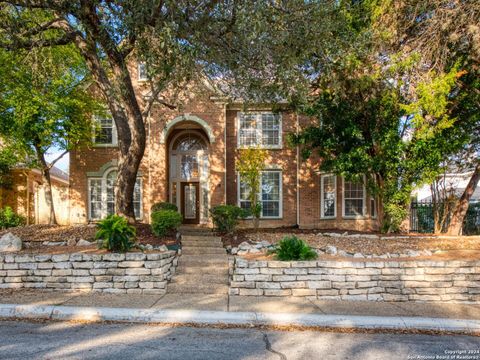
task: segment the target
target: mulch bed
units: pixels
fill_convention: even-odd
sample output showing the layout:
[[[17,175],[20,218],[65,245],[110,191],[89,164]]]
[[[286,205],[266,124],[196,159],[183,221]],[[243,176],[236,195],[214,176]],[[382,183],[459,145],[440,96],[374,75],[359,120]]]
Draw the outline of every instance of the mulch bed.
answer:
[[[101,253],[95,245],[85,247],[67,246],[50,246],[42,245],[43,242],[62,242],[74,239],[76,241],[83,239],[89,241],[94,241],[97,228],[94,223],[86,225],[74,225],[70,226],[50,225],[31,225],[22,227],[12,228],[0,231],[0,237],[9,232],[19,237],[25,242],[30,242],[30,248],[22,250],[22,252],[37,253],[43,252],[54,253],[77,252],[90,252]],[[175,233],[171,233],[164,237],[160,238],[154,235],[149,224],[138,223],[133,226],[135,226],[137,233],[137,243],[144,244],[150,244],[154,246],[163,245],[174,245],[178,244]]]
[[[326,230],[309,230],[290,228],[284,229],[261,229],[257,232],[251,229],[240,230],[233,234],[223,235],[224,245],[238,246],[241,242],[246,241],[255,242],[263,240],[267,240],[271,243],[276,243],[285,237],[294,235],[301,239],[305,240],[309,245],[315,248],[323,248],[328,245],[333,245],[339,249],[352,253],[375,254],[398,253],[403,253],[407,250],[414,250],[467,251],[472,251],[477,254],[480,249],[480,236],[461,236],[453,238],[446,238],[440,237],[430,238],[434,235],[428,234],[409,234],[408,238],[376,239],[339,236],[332,237],[328,236],[319,236],[318,233],[335,232]],[[359,233],[349,231],[349,234]]]

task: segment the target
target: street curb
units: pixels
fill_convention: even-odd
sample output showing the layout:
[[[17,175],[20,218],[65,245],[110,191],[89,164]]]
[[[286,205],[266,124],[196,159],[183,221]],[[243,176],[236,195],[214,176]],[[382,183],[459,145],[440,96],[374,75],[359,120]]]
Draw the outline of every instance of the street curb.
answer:
[[[0,318],[7,319],[69,320],[82,321],[112,321],[137,323],[178,324],[214,324],[257,326],[267,325],[274,326],[292,326],[338,328],[369,329],[414,330],[451,332],[480,332],[480,320],[415,317],[398,317],[343,315],[308,314],[298,313],[231,312],[216,311],[144,309],[93,307],[80,307],[53,305],[34,305],[0,304]]]

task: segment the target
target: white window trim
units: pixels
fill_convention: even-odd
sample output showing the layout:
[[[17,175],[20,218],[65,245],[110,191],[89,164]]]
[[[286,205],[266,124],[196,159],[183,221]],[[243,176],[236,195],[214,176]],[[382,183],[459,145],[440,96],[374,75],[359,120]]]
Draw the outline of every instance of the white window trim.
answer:
[[[99,221],[103,219],[107,216],[107,187],[106,182],[108,174],[113,171],[117,171],[117,168],[110,168],[103,173],[102,177],[88,177],[87,182],[88,190],[87,188],[88,200],[88,221]],[[101,180],[101,198],[102,203],[101,216],[98,218],[93,218],[91,212],[91,180]],[[135,219],[139,220],[143,219],[143,180],[141,177],[137,177],[137,181],[139,181],[140,189],[140,211],[139,216]]]
[[[92,137],[92,141],[93,147],[117,147],[118,145],[118,135],[116,125],[114,120],[112,118],[112,142],[110,143],[97,143],[95,142],[96,134],[96,129],[95,127],[93,133]],[[94,116],[94,120],[98,125],[100,121],[100,118],[96,116]]]
[[[363,177],[363,203],[362,210],[363,214],[361,215],[345,215],[345,178],[342,177],[342,217],[346,219],[365,219],[366,217],[366,212],[367,214],[366,207],[366,198],[365,174]]]
[[[245,149],[259,146],[258,147],[262,149],[283,149],[283,117],[281,113],[274,113],[270,111],[253,111],[251,112],[237,112],[236,121],[235,121],[237,140],[237,149]],[[242,114],[271,114],[279,116],[279,136],[278,141],[279,139],[278,145],[265,145],[261,144],[247,145],[242,145],[240,142],[240,120]],[[257,133],[257,141],[262,138],[262,129],[257,127],[256,131]]]
[[[335,219],[337,215],[337,176],[331,173],[321,174],[321,195],[320,193],[321,199],[320,198],[321,208],[321,212],[320,214],[322,219]],[[330,177],[331,176],[335,177],[334,178],[334,185],[335,189],[334,192],[335,196],[334,203],[334,214],[331,216],[325,216],[324,213],[325,209],[324,208],[324,180],[326,177]]]
[[[262,173],[267,172],[276,172],[280,174],[279,179],[279,215],[277,216],[265,216],[261,215],[259,219],[282,219],[283,217],[283,174],[282,170],[274,169],[266,169],[260,173]],[[240,207],[241,200],[240,197],[240,174],[237,170],[237,206]],[[253,217],[249,216],[248,218],[250,219]],[[260,199],[259,202],[263,202]],[[258,193],[257,196],[259,195]]]
[[[148,77],[141,77],[140,73],[141,75],[140,67],[146,64],[143,62],[138,62],[137,67],[137,81],[140,82],[144,82],[148,81]]]

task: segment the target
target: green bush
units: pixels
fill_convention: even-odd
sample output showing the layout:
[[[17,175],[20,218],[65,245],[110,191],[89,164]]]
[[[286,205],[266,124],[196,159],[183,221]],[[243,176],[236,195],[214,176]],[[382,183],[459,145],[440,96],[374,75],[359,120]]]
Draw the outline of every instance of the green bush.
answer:
[[[182,222],[182,218],[181,214],[176,211],[172,210],[160,210],[152,213],[151,218],[151,225],[152,231],[155,235],[160,237],[165,236],[168,232],[176,229]]]
[[[132,247],[135,241],[136,229],[128,223],[126,218],[116,215],[111,215],[97,224],[99,229],[96,233],[96,239],[100,239],[103,240],[102,247],[112,251],[117,251],[126,252]]]
[[[299,239],[295,236],[286,237],[279,242],[277,246],[276,253],[279,260],[287,261],[292,260],[309,260],[317,258],[317,253],[307,244],[303,240]]]
[[[26,219],[22,216],[17,214],[13,211],[11,207],[7,206],[5,208],[1,209],[0,210],[0,229],[4,229],[8,228],[21,226],[25,224],[26,223]]]
[[[178,208],[175,204],[167,202],[158,202],[160,203],[155,203],[151,208],[151,212],[153,213],[162,210],[167,210],[178,211]]]
[[[237,206],[231,205],[219,205],[210,209],[210,213],[214,224],[217,230],[222,232],[226,232],[228,233],[233,232],[238,223],[241,218],[246,218],[247,214],[245,210]]]

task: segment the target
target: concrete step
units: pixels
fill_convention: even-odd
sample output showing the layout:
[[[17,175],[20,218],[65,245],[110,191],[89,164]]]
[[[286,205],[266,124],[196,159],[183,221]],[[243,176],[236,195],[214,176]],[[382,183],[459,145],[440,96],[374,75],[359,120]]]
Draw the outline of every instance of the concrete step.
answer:
[[[180,284],[194,285],[201,284],[221,284],[228,285],[228,274],[224,275],[210,274],[209,273],[205,274],[191,273],[193,274],[179,274],[172,277],[171,283]]]
[[[180,258],[178,264],[180,266],[191,267],[195,267],[200,268],[200,270],[207,267],[228,267],[228,261],[224,259],[212,259],[208,260],[202,259],[184,259]],[[185,255],[188,256],[197,256],[195,255]]]
[[[182,241],[214,241],[218,242],[219,240],[221,243],[221,237],[217,236],[209,235],[183,235],[182,233],[182,238],[181,236]]]
[[[182,240],[181,242],[183,247],[187,246],[204,247],[222,247],[223,249],[223,245],[222,242],[218,241],[198,241],[186,240],[188,241]]]
[[[205,255],[212,254],[218,254],[223,255],[221,254],[226,254],[226,250],[224,248],[212,247],[183,247],[182,250],[182,255],[198,255],[207,254]]]
[[[178,293],[201,294],[228,294],[228,285],[222,284],[205,284],[187,285],[175,283],[171,283],[167,285],[167,289],[168,293]]]
[[[182,265],[184,264],[179,263],[179,265],[176,269],[176,274],[171,278],[173,279],[177,276],[185,274],[206,274],[220,276],[228,276],[228,264],[216,264],[208,266],[204,264],[193,265],[189,264],[188,266]]]

